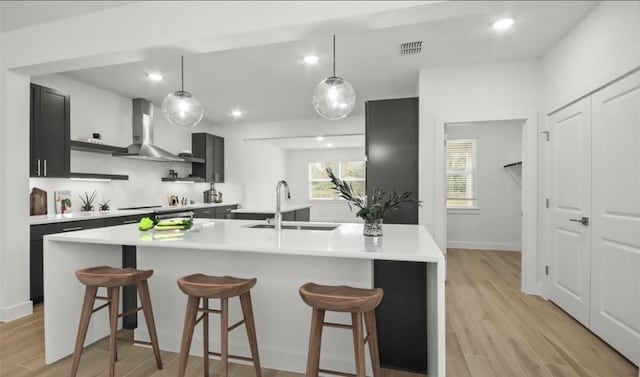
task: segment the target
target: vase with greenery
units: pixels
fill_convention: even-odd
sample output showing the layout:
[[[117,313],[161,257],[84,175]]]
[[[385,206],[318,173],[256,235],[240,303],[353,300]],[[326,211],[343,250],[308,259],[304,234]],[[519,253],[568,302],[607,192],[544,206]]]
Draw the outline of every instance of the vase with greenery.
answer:
[[[405,203],[413,204],[421,206],[421,202],[414,198],[412,192],[404,192],[399,194],[395,191],[390,194],[383,191],[379,188],[375,189],[372,196],[368,198],[362,193],[357,192],[353,189],[352,185],[336,177],[332,170],[328,168],[327,173],[333,185],[333,190],[338,193],[339,197],[345,199],[350,209],[354,206],[359,209],[355,215],[365,221],[363,233],[366,236],[382,236],[382,225],[384,216],[388,213],[397,210]]]
[[[84,195],[79,195],[80,198],[82,203],[81,207],[81,211],[86,212],[90,212],[94,210],[94,203],[93,205],[96,196],[96,192],[95,189],[91,195],[90,195],[85,191]]]
[[[71,200],[68,198],[62,198],[61,200],[60,198],[61,210],[61,214],[65,215],[66,210],[71,208],[72,204]]]

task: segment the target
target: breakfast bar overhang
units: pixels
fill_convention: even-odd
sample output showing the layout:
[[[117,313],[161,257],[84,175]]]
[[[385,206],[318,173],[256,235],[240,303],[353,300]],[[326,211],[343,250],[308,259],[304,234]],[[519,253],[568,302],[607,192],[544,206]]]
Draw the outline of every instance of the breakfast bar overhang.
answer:
[[[299,372],[305,371],[311,312],[299,297],[298,288],[306,282],[363,287],[383,286],[387,302],[397,306],[386,309],[388,314],[380,316],[378,323],[380,333],[393,326],[393,320],[384,320],[396,310],[397,318],[403,318],[403,313],[414,310],[411,304],[424,303],[424,320],[410,324],[418,335],[424,329],[426,344],[407,344],[425,350],[424,361],[429,376],[445,377],[445,327],[444,256],[424,226],[385,224],[383,237],[366,237],[362,235],[362,224],[345,224],[305,223],[306,229],[286,228],[280,231],[251,227],[258,224],[254,221],[196,219],[193,228],[187,231],[139,231],[135,224],[49,235],[44,237],[45,335],[45,362],[49,364],[72,354],[83,294],[83,286],[75,279],[74,272],[80,268],[103,265],[123,266],[123,247],[135,249],[137,269],[154,269],[154,275],[148,280],[161,350],[179,352],[187,296],[178,289],[176,282],[179,277],[197,272],[220,276],[256,277],[258,281],[252,293],[260,357],[264,367]],[[322,336],[322,368],[350,372],[354,371],[352,338],[348,332],[330,329]],[[86,345],[109,335],[107,313],[103,311],[93,315],[87,336]],[[400,298],[394,291],[394,281],[407,277],[405,284],[414,284],[410,278],[412,271],[421,271],[417,289]],[[241,332],[229,334],[229,353],[242,355],[248,352],[246,338]],[[202,355],[202,336],[195,333],[191,351],[195,355]],[[135,340],[148,340],[145,323],[140,323],[134,333]],[[211,349],[219,348],[217,326],[211,326]],[[349,316],[333,313],[326,320],[348,323]],[[239,305],[230,304],[230,320],[241,317]],[[381,355],[384,351],[384,337],[380,341]]]

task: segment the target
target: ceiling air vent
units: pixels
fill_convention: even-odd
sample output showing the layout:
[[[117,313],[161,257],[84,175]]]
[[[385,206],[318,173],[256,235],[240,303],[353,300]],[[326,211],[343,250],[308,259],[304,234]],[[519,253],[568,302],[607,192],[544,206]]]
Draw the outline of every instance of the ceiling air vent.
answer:
[[[403,43],[400,45],[400,49],[401,55],[410,55],[417,54],[421,53],[422,47],[422,41],[415,41],[413,42],[409,42]]]

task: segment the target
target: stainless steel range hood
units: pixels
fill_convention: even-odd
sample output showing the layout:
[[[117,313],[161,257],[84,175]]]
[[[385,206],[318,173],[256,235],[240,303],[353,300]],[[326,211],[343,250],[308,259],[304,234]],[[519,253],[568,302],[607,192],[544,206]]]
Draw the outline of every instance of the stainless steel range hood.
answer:
[[[113,156],[125,157],[148,160],[159,161],[171,161],[184,162],[184,159],[177,156],[153,144],[153,103],[143,98],[136,98],[132,100],[133,106],[132,120],[133,134],[133,143],[127,147],[128,152],[124,153],[114,153]]]

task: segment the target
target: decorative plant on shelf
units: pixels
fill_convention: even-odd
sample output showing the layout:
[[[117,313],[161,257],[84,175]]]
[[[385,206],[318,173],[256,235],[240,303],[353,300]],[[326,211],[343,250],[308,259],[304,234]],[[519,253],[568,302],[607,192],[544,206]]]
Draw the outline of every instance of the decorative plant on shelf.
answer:
[[[71,200],[68,198],[62,198],[64,199],[60,199],[61,209],[61,214],[63,214],[65,213],[67,209],[71,208],[72,204]]]
[[[399,194],[395,191],[391,194],[387,194],[379,188],[375,189],[372,197],[368,199],[363,193],[355,192],[352,185],[336,177],[331,169],[327,167],[327,173],[333,185],[333,190],[337,192],[341,198],[345,199],[350,209],[354,206],[360,209],[355,215],[365,221],[364,231],[364,235],[369,236],[382,236],[382,220],[387,213],[398,210],[404,203],[412,203],[421,206],[421,201],[413,198],[411,192],[404,192]]]
[[[89,212],[93,211],[94,207],[94,201],[96,196],[96,192],[95,189],[91,195],[90,195],[85,191],[84,195],[79,195],[80,198],[82,203],[81,208],[81,210],[85,212]]]
[[[103,200],[103,202],[99,203],[98,202],[99,210],[99,211],[104,212],[108,212],[110,209],[110,201],[108,200]]]

